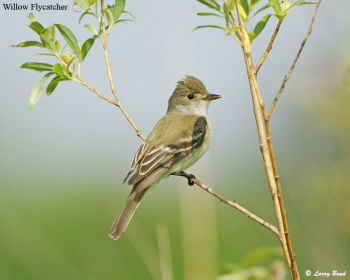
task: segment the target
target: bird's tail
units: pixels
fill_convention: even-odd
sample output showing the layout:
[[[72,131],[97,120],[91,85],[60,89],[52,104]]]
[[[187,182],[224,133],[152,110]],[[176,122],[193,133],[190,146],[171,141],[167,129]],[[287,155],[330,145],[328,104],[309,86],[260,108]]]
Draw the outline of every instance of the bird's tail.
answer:
[[[141,191],[137,192],[135,191],[135,187],[134,187],[123,206],[123,207],[118,216],[115,220],[111,227],[109,231],[109,235],[112,239],[116,240],[120,238],[120,237],[125,231],[133,215],[141,201],[144,195],[148,189],[145,189]]]

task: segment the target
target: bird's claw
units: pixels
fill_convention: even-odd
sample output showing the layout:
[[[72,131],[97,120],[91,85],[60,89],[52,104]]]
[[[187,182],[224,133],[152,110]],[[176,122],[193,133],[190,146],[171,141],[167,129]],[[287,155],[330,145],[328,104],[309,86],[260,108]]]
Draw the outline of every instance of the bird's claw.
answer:
[[[197,179],[196,178],[193,174],[187,174],[186,178],[188,179],[188,185],[190,186],[194,185],[193,179]]]

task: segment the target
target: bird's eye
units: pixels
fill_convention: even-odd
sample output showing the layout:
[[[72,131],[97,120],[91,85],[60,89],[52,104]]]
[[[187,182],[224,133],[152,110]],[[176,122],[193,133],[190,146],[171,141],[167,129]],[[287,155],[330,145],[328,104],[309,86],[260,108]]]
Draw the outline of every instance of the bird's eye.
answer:
[[[192,94],[188,94],[187,97],[189,99],[193,99],[194,97],[194,95]]]

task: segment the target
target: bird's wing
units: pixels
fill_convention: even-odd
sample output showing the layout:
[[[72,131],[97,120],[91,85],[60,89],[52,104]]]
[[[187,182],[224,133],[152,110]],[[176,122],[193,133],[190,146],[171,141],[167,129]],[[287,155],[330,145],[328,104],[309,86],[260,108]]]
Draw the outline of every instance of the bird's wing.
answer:
[[[142,144],[137,151],[133,158],[130,169],[128,173],[124,179],[123,182],[123,185],[129,177],[133,172],[136,167],[141,160],[145,153],[145,152],[149,146],[149,143],[145,142],[147,143]]]
[[[141,191],[151,185],[174,165],[187,156],[195,149],[201,146],[205,138],[208,124],[206,117],[202,116],[184,116],[183,119],[174,120],[170,125],[166,121],[167,127],[162,131],[162,135],[150,135],[150,140],[148,148],[144,152],[141,159],[138,162],[137,170],[127,183],[133,185],[139,182],[136,192]],[[186,127],[179,127],[179,125],[183,125],[184,123]],[[156,125],[162,125],[161,121]]]

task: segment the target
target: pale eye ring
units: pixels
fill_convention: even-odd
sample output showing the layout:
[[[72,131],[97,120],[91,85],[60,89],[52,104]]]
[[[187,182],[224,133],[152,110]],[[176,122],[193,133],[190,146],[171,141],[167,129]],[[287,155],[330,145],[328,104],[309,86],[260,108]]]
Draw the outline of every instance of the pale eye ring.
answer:
[[[193,99],[194,97],[194,95],[192,94],[188,94],[187,97],[189,99]]]

